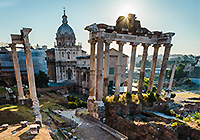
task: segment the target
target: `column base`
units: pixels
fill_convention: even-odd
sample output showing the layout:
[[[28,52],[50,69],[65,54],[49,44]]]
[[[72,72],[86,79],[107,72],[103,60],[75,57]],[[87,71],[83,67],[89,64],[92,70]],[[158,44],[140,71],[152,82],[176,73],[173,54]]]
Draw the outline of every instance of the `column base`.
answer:
[[[101,101],[88,100],[88,110],[89,114],[93,116],[93,117],[98,119],[103,122],[104,120],[105,122],[105,107],[103,102]]]
[[[34,99],[36,100],[32,100],[32,104],[33,104],[32,108],[35,116],[35,121],[36,123],[41,125],[42,123],[42,117],[40,113],[39,103],[38,99]]]
[[[104,105],[103,101],[94,101],[94,105],[95,104],[99,106],[104,106]]]
[[[89,95],[88,100],[95,100],[97,98],[94,96],[90,96]]]

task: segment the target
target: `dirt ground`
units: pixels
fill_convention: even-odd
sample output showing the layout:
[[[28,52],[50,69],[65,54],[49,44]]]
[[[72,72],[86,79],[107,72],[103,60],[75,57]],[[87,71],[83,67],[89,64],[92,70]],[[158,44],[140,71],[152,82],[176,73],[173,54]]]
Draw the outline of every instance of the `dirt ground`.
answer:
[[[193,97],[198,98],[200,98],[200,94],[198,92],[194,93],[196,92],[180,92],[182,93],[177,93],[175,99],[173,99],[177,102],[184,101],[182,100],[191,101],[200,101],[198,100],[191,100],[187,98],[195,98]]]
[[[30,125],[26,126],[28,127],[22,128],[21,125],[15,125],[13,126],[9,126],[9,128],[8,129],[3,131],[3,130],[0,129],[0,140],[33,140],[31,139],[36,140],[50,140],[52,139],[49,133],[50,132],[52,131],[48,129],[46,125],[43,125],[43,126],[40,130],[38,135],[31,135],[29,129],[30,131]]]

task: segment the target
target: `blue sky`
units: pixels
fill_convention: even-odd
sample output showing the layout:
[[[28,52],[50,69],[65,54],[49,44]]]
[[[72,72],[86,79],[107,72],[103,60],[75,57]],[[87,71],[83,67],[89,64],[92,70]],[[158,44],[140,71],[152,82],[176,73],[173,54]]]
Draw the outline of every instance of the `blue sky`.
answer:
[[[106,23],[111,25],[115,25],[116,19],[123,14],[125,16],[130,13],[136,14],[138,20],[140,20],[142,27],[145,27],[152,31],[161,31],[166,32],[171,31],[176,33],[172,40],[173,46],[171,50],[171,55],[176,53],[200,55],[200,0],[126,0],[56,0],[0,0],[0,42],[11,42],[10,33],[19,33],[19,30],[23,27],[30,27],[33,29],[30,35],[30,39],[31,45],[35,46],[37,44],[42,45],[46,45],[50,48],[53,47],[55,40],[55,34],[58,28],[61,24],[61,18],[63,14],[63,7],[65,7],[69,25],[73,28],[76,36],[77,42],[82,42],[84,51],[85,49],[89,54],[89,44],[87,43],[88,37],[88,32],[84,30],[84,27],[95,22],[98,23]],[[124,47],[124,53],[130,55],[131,49],[130,45],[126,44]],[[137,54],[142,54],[142,47],[138,45]],[[149,47],[149,55],[153,54],[153,48]],[[112,43],[111,47],[118,48],[117,44]],[[162,46],[158,53],[163,53],[163,48]]]

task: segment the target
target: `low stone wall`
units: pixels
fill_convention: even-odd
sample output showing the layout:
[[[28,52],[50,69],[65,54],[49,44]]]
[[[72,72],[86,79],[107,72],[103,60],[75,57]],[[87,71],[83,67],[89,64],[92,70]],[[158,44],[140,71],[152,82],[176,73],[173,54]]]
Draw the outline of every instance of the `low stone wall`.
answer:
[[[106,108],[105,111],[106,109],[106,116],[108,116],[111,114],[109,113],[114,114],[118,114],[116,115],[124,117],[128,115],[129,116],[131,116],[141,114],[142,110],[142,106],[141,104],[137,104],[133,102],[131,103],[126,105],[121,103],[117,103],[111,104],[113,103],[107,103],[105,104]]]
[[[77,123],[72,120],[57,113],[50,109],[49,110],[49,111],[57,116],[63,120],[67,121],[65,123],[71,126],[72,127],[76,127],[79,125]]]
[[[67,93],[67,90],[70,90],[72,92],[74,89],[75,84],[68,84],[70,85],[60,86],[53,87],[41,88],[37,88],[37,92],[40,93],[47,92],[51,90],[53,90],[57,91],[58,90],[65,89]]]

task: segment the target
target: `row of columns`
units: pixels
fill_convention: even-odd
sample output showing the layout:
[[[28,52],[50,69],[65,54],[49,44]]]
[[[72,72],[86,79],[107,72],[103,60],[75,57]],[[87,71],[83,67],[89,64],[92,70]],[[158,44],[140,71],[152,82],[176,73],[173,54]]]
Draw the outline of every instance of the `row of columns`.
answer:
[[[103,37],[99,37],[97,41],[94,39],[89,41],[90,45],[91,43],[91,48],[90,53],[91,51],[90,60],[90,72],[89,93],[89,99],[95,100],[95,96],[97,102],[101,102],[102,100],[102,91],[104,98],[107,94],[108,81],[109,63],[109,47],[111,42],[105,42],[105,50],[104,71],[104,77],[103,74],[103,53],[104,41]],[[120,41],[116,43],[119,45],[118,55],[117,66],[116,78],[115,89],[115,96],[118,96],[120,91],[121,75],[122,70],[122,66],[123,46],[126,42]],[[143,53],[141,65],[139,81],[138,88],[138,94],[140,99],[142,99],[142,91],[145,72],[146,62],[148,54],[148,49],[151,44],[147,43],[142,43],[143,49]],[[165,50],[160,73],[159,80],[157,88],[157,94],[161,96],[161,92],[163,85],[166,69],[169,56],[170,52],[171,44],[164,44],[165,48]],[[130,67],[128,81],[128,87],[127,91],[131,93],[132,91],[132,85],[134,70],[135,62],[136,50],[137,46],[141,43],[133,42],[129,44],[132,46],[132,49]],[[159,44],[155,44],[153,45],[154,49],[153,60],[152,60],[150,77],[149,82],[148,88],[148,92],[152,92],[153,85],[155,73],[157,58],[159,49],[161,45]],[[95,45],[98,40],[97,51],[97,66],[96,85],[96,96],[95,93]]]

